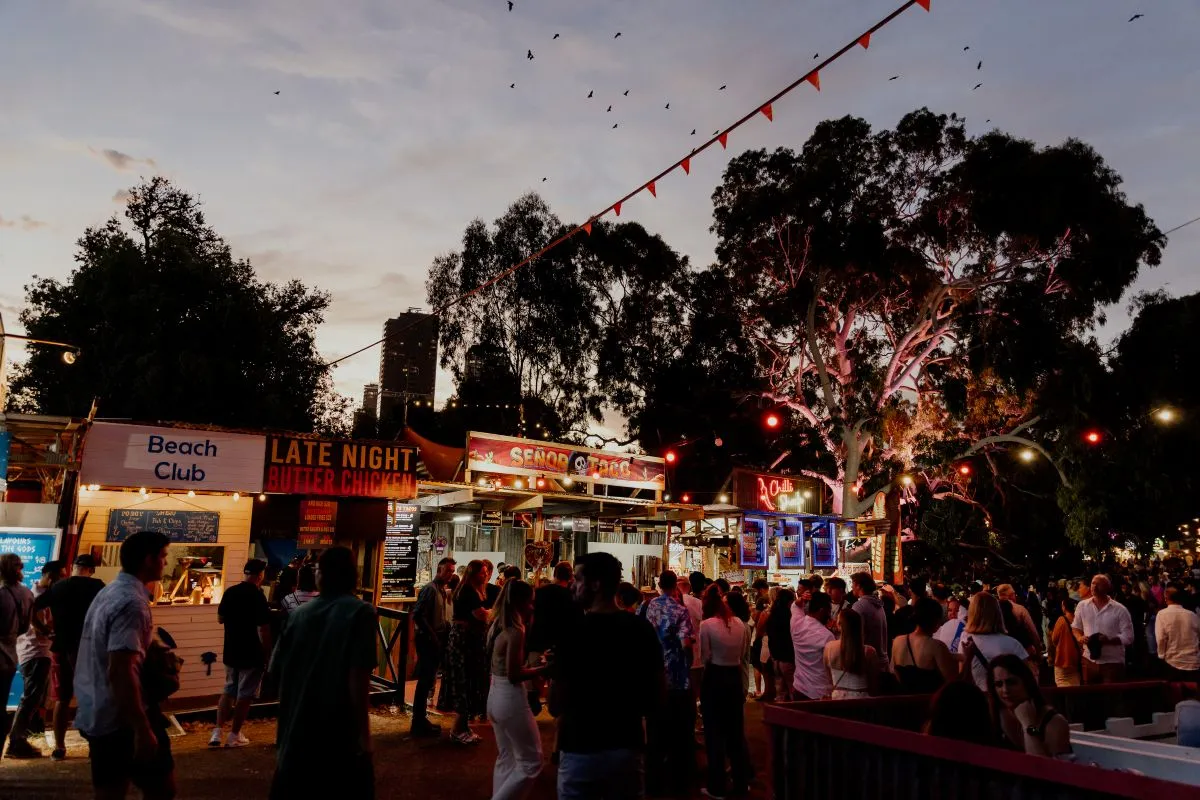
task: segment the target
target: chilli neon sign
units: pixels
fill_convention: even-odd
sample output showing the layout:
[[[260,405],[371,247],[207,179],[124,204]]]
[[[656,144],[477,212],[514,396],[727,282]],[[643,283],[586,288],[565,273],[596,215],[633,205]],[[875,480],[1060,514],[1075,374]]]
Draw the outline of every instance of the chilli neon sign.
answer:
[[[775,511],[789,509],[799,511],[805,503],[803,495],[789,478],[757,476],[757,491],[760,508],[767,511]]]

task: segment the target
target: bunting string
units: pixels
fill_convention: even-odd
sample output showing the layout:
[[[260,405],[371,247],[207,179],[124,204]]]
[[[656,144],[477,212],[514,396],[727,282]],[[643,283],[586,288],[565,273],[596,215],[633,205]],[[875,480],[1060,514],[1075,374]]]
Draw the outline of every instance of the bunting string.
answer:
[[[820,91],[820,73],[856,47],[869,49],[872,36],[914,5],[930,12],[931,0],[907,0],[898,7],[817,65],[730,125],[717,131],[712,137],[686,155],[599,212],[588,217],[586,221],[568,230],[519,262],[457,297],[447,301],[431,311],[437,316],[509,277],[521,269],[582,232],[590,236],[594,222],[611,212],[618,218],[625,203],[645,190],[657,198],[657,182],[679,168],[689,175],[692,158],[718,143],[727,150],[729,134],[761,114],[772,122],[774,118],[774,104],[804,83],[810,84],[815,90]],[[387,338],[382,338],[357,350],[326,363],[329,368],[382,344]]]

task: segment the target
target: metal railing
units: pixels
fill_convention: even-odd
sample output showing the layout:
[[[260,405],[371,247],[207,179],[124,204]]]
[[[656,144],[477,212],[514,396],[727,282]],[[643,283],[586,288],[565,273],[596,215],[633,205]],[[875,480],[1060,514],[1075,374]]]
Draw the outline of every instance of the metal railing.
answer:
[[[410,611],[376,607],[378,643],[382,651],[383,665],[380,669],[386,674],[372,674],[371,681],[374,687],[394,692],[392,704],[393,709],[402,714],[407,713],[405,698],[405,689],[410,641]],[[383,619],[393,620],[395,623],[390,635],[384,632]]]

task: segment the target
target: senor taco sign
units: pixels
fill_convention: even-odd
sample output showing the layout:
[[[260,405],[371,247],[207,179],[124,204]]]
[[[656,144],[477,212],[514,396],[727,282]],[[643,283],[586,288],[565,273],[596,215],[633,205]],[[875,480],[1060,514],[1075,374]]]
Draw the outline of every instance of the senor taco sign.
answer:
[[[409,499],[416,496],[416,449],[389,442],[355,441],[312,439],[268,435],[263,485],[264,492],[320,496],[371,497],[397,499]]]

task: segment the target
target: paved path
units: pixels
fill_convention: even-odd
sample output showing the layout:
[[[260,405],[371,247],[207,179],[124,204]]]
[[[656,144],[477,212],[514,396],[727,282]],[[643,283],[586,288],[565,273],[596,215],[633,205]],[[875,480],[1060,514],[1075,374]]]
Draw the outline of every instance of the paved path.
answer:
[[[378,798],[395,798],[473,800],[490,796],[492,766],[496,753],[490,726],[481,725],[474,727],[485,741],[468,749],[447,740],[415,740],[408,737],[409,719],[379,711],[372,716]],[[197,725],[187,735],[171,740],[176,758],[180,800],[247,800],[266,797],[274,764],[274,721],[250,721],[244,729],[252,744],[239,750],[210,750],[207,746],[209,726]],[[72,747],[65,762],[3,760],[0,764],[0,799],[9,800],[58,800],[91,797],[86,745]],[[761,723],[761,705],[752,702],[747,704],[747,729],[759,781],[751,797],[765,798],[766,732]],[[547,764],[534,793],[535,800],[549,800],[555,797],[555,767]],[[552,720],[544,713],[538,720],[546,753],[551,751],[553,730]],[[449,718],[437,720],[448,730]]]

